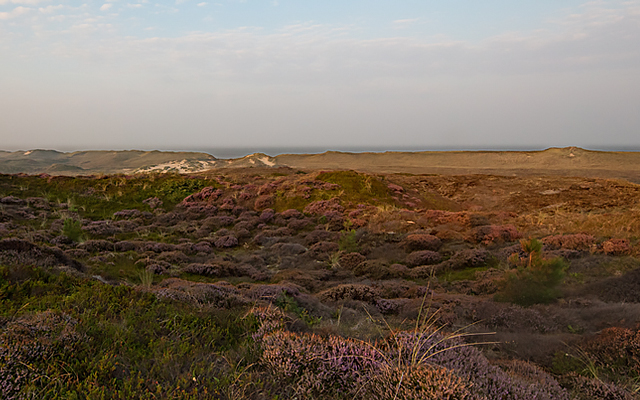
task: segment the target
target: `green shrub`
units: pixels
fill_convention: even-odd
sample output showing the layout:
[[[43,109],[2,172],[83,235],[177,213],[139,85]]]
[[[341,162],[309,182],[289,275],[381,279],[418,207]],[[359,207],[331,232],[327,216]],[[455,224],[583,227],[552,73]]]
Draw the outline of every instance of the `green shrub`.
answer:
[[[535,304],[552,302],[559,297],[560,293],[557,287],[564,277],[568,265],[563,258],[543,259],[542,254],[542,243],[535,239],[521,241],[522,250],[528,255],[524,259],[514,254],[509,260],[516,265],[517,269],[507,274],[502,291],[496,297],[497,301],[511,302],[523,306],[529,306]]]
[[[66,218],[64,221],[62,232],[63,235],[76,242],[82,241],[82,236],[81,221],[70,218]]]
[[[339,242],[339,250],[348,253],[359,252],[359,247],[358,242],[356,236],[356,231],[352,229],[352,230],[343,230]]]

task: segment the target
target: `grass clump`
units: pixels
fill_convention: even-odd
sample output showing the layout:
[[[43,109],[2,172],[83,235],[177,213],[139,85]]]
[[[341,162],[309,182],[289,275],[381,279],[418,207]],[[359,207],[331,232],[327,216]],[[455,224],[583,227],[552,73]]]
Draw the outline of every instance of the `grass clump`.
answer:
[[[335,171],[331,172],[323,172],[319,174],[316,179],[322,181],[339,185],[344,194],[340,197],[345,201],[349,201],[355,203],[370,203],[381,202],[392,203],[391,197],[387,186],[374,176],[358,173],[354,171]]]

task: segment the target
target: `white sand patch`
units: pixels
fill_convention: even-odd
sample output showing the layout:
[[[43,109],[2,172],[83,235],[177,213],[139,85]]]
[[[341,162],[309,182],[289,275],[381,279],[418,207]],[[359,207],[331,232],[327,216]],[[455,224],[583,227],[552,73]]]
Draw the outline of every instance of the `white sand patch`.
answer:
[[[215,167],[215,163],[211,163],[206,161],[189,161],[185,159],[180,161],[174,161],[146,167],[140,168],[134,172],[169,172],[184,173],[201,172]]]
[[[24,155],[26,156],[32,153],[34,151],[28,151],[23,154]]]
[[[268,166],[271,167],[275,165],[275,162],[271,161],[270,161],[268,157],[264,157],[262,158],[258,158],[259,161],[263,163],[263,164]]]

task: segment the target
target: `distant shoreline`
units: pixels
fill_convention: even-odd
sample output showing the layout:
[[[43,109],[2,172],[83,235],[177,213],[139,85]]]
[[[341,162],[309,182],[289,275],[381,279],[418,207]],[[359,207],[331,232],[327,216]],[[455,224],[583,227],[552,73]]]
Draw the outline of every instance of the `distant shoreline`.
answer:
[[[572,148],[579,148],[584,150],[602,152],[640,152],[640,146],[633,148],[618,148],[614,147],[608,148],[600,148],[573,146],[527,147],[516,148],[512,147],[494,147],[490,148],[478,147],[452,147],[442,148],[414,147],[381,147],[376,146],[366,147],[344,146],[328,147],[306,146],[281,147],[257,146],[255,147],[229,147],[213,148],[209,147],[193,148],[129,148],[87,149],[83,148],[71,149],[58,149],[38,148],[38,150],[50,150],[63,153],[85,152],[92,151],[153,151],[183,153],[203,153],[211,155],[218,159],[236,159],[259,153],[274,157],[281,155],[316,155],[328,152],[353,153],[393,153],[450,152],[468,152],[472,153],[483,152],[537,152],[551,149]],[[3,152],[25,152],[37,150],[33,149],[24,149],[8,150],[0,149]]]

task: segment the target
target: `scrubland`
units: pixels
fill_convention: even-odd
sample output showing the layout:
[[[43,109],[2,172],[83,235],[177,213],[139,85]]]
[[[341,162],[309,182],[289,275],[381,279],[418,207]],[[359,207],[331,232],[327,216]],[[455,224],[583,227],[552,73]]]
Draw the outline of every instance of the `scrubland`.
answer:
[[[0,175],[0,398],[5,399],[521,399],[635,399],[640,397],[640,186],[623,180],[564,177],[447,176],[299,170],[287,168],[235,168],[188,175],[164,174],[113,175],[80,177]]]

